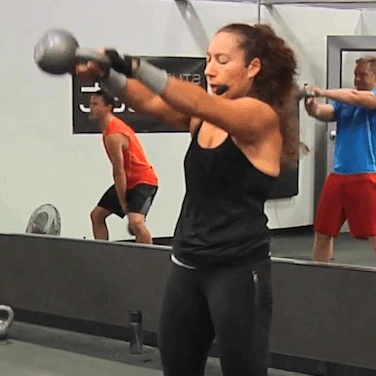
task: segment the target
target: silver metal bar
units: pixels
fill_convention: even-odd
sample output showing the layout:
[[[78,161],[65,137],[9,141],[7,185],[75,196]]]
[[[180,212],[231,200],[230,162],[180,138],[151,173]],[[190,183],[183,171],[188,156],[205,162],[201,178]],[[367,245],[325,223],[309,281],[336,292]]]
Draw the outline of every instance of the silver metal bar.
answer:
[[[308,4],[306,5],[313,4],[328,5],[335,4],[340,5],[353,4],[358,6],[359,7],[366,5],[376,5],[376,0],[358,0],[360,1],[352,0],[298,0],[260,0],[262,5],[266,5],[287,4]]]
[[[376,267],[372,266],[354,265],[334,263],[317,262],[308,260],[303,260],[290,258],[280,257],[271,257],[272,261],[277,263],[298,265],[310,267],[333,268],[351,270],[356,271],[354,270],[376,273]]]

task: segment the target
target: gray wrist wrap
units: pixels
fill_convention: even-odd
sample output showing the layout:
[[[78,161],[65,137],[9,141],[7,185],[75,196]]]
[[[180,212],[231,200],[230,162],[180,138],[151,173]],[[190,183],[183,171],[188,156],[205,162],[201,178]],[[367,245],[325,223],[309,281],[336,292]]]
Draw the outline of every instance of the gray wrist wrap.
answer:
[[[134,75],[134,77],[140,81],[146,86],[154,92],[158,94],[162,94],[167,86],[168,80],[168,75],[166,71],[158,68],[152,65],[145,60],[141,60],[138,68]]]
[[[111,94],[115,96],[125,89],[127,84],[127,77],[124,75],[115,71],[115,70],[111,68],[108,77],[100,80],[100,86]]]

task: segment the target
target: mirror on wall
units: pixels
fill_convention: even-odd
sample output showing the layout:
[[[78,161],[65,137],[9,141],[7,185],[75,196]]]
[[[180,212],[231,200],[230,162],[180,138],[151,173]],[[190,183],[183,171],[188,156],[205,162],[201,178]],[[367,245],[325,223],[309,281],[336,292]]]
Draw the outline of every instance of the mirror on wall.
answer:
[[[376,56],[376,36],[327,36],[327,88],[331,89],[342,88],[354,88],[354,71],[356,60],[360,57],[367,55]],[[349,266],[376,267],[376,256],[369,241],[356,239],[350,234],[347,222],[345,223],[338,238],[334,242],[334,258],[332,262]],[[312,250],[314,242],[314,235],[312,227],[307,229],[302,229],[292,230],[288,232],[278,231],[273,234],[272,246],[272,253],[274,257],[289,258],[301,260],[312,260]],[[325,176],[331,173],[333,166],[333,161],[336,137],[336,122],[326,124],[325,140],[322,141],[325,143],[326,162],[320,162],[320,158],[316,158],[316,162],[321,164],[316,166],[315,174]],[[320,194],[324,183],[324,179],[321,180],[315,179],[315,190]],[[314,201],[315,209],[318,206],[319,194]]]

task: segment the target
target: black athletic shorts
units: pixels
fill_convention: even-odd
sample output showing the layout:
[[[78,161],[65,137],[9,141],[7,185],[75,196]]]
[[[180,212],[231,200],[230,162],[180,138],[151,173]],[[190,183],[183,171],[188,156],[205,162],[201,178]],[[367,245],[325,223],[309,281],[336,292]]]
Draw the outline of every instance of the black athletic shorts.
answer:
[[[126,192],[126,202],[128,206],[128,212],[138,213],[142,214],[146,216],[152,204],[154,198],[159,187],[153,185],[145,184],[140,184],[135,187],[131,189]],[[116,190],[115,185],[112,185],[104,194],[98,202],[98,206],[108,210],[120,217],[124,219],[125,214],[121,207],[117,194]]]

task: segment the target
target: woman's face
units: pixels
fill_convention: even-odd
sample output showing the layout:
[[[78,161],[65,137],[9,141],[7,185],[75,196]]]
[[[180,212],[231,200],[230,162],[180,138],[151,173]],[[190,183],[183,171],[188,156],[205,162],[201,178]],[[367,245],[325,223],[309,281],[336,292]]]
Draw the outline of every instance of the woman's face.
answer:
[[[229,98],[236,98],[243,97],[248,95],[255,77],[261,68],[261,64],[258,58],[253,59],[247,67],[245,61],[245,52],[240,46],[240,40],[238,35],[227,32],[220,32],[214,36],[209,46],[207,53],[207,63],[205,73],[209,85],[214,94],[221,85],[228,85],[228,91],[223,96]]]

